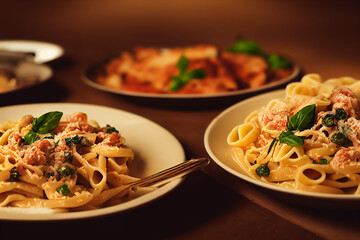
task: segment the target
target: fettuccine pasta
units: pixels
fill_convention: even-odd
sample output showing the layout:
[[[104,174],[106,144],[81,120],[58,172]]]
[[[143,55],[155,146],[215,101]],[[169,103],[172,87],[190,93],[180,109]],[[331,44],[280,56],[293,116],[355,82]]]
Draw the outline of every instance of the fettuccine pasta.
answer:
[[[264,107],[253,112],[246,118],[245,122],[233,128],[228,135],[227,142],[232,148],[233,159],[253,178],[272,184],[286,188],[311,192],[339,194],[360,194],[360,104],[359,100],[360,94],[360,81],[349,77],[334,78],[323,81],[318,74],[308,74],[303,77],[301,81],[289,84],[286,88],[286,96],[282,99],[273,99]]]
[[[125,139],[113,126],[100,127],[96,121],[88,121],[87,114],[79,112],[65,116],[60,112],[50,112],[36,118],[29,114],[19,120],[6,122],[0,126],[0,207],[47,208],[58,210],[62,212],[95,209],[119,203],[132,197],[134,193],[131,189],[119,192],[118,187],[129,182],[137,180],[137,178],[129,176],[129,163],[134,157],[133,151],[125,145]]]

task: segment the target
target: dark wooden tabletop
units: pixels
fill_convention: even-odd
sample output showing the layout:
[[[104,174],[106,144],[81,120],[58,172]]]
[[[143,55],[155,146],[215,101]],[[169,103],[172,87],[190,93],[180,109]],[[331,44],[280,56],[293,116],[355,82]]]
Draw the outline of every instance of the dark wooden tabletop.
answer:
[[[61,45],[65,50],[64,57],[49,63],[55,73],[49,81],[34,88],[1,97],[1,106],[30,103],[53,102],[85,103],[108,106],[139,114],[159,124],[171,132],[183,145],[187,158],[207,156],[203,143],[204,132],[212,119],[232,104],[242,99],[236,98],[226,101],[209,100],[213,102],[199,106],[189,103],[155,102],[125,97],[91,88],[82,81],[85,70],[90,65],[124,50],[130,50],[136,45],[163,47],[194,45],[202,43],[211,43],[221,47],[230,46],[239,35],[255,40],[265,49],[291,57],[303,67],[305,73],[319,73],[324,79],[333,77],[350,76],[360,79],[360,26],[359,3],[355,1],[322,0],[318,1],[295,1],[275,0],[271,1],[201,0],[164,1],[160,0],[103,0],[41,1],[1,0],[0,5],[0,40],[16,39],[52,42]],[[124,213],[81,220],[53,222],[18,222],[0,221],[0,234],[9,233],[19,236],[50,237],[57,235],[64,237],[113,237],[117,239],[290,239],[310,239],[335,238],[324,232],[303,225],[259,200],[235,191],[225,182],[205,171],[198,171],[189,175],[179,187],[164,197],[139,208]],[[353,230],[347,237],[356,239],[357,232]],[[252,185],[244,183],[250,189]]]

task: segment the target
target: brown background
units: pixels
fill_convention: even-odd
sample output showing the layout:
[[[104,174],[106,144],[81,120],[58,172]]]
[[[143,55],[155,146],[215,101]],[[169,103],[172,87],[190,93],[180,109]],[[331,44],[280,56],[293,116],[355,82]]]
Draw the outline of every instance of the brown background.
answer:
[[[65,55],[60,59],[48,64],[54,69],[54,76],[50,81],[35,88],[1,97],[1,106],[38,102],[76,102],[109,106],[136,113],[156,122],[174,134],[182,144],[188,158],[207,156],[203,144],[203,134],[210,121],[232,103],[242,99],[234,99],[230,102],[210,101],[207,106],[195,107],[188,103],[174,105],[131,99],[90,88],[82,82],[83,73],[88,66],[107,57],[137,45],[165,47],[212,43],[224,48],[234,43],[236,37],[241,36],[257,41],[266,51],[284,54],[299,62],[306,73],[319,73],[324,79],[333,77],[350,76],[360,79],[360,30],[359,3],[355,1],[296,1],[274,0],[243,1],[187,0],[178,1],[144,0],[123,1],[107,0],[39,1],[1,0],[0,5],[0,39],[20,39],[53,42],[64,47]],[[356,239],[359,233],[357,229],[359,212],[317,211],[278,202],[247,183],[240,184],[238,189],[231,184],[232,178],[222,172],[213,164],[204,172],[200,171],[189,175],[181,186],[165,197],[140,208],[125,213],[85,220],[41,223],[0,222],[0,232],[46,238],[56,235],[81,237],[89,235],[97,237],[110,236],[126,239],[237,239],[331,239]]]

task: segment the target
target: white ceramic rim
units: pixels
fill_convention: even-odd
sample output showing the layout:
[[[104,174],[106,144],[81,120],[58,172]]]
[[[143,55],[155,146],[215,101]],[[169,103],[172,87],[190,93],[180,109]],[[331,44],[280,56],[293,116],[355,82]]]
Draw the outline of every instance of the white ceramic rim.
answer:
[[[0,50],[18,51],[22,51],[26,52],[26,51],[35,53],[34,62],[38,64],[40,64],[48,62],[56,59],[60,57],[64,54],[64,49],[59,45],[53,43],[47,42],[38,41],[24,40],[0,40]]]
[[[280,187],[263,182],[245,175],[233,169],[227,165],[220,159],[217,156],[210,146],[210,139],[209,137],[211,133],[221,119],[226,117],[226,115],[238,108],[246,108],[247,104],[254,102],[261,98],[268,98],[269,100],[273,99],[273,96],[277,96],[281,95],[285,96],[285,90],[276,90],[278,91],[273,91],[256,96],[240,102],[231,106],[223,111],[216,117],[211,121],[206,130],[204,136],[204,142],[205,148],[208,154],[215,163],[223,169],[235,176],[250,183],[257,185],[257,186],[275,191],[293,195],[312,197],[322,199],[345,200],[360,200],[360,195],[336,194],[321,193],[317,193],[302,191],[297,191]],[[220,141],[226,141],[226,139],[217,139]]]
[[[14,212],[9,212],[9,208],[0,208],[0,220],[42,221],[59,220],[80,219],[94,217],[111,214],[124,212],[146,204],[163,196],[173,190],[183,181],[184,177],[176,179],[162,186],[157,189],[124,203],[113,206],[95,210],[78,212],[56,213],[33,213],[29,210],[14,209]],[[45,109],[48,111],[51,107],[52,111],[66,109],[78,109],[83,112],[85,112],[90,109],[94,111],[101,111],[102,110],[113,113],[118,116],[128,117],[135,121],[140,121],[143,125],[160,134],[164,137],[161,141],[161,143],[167,143],[167,149],[176,153],[172,156],[172,161],[177,164],[185,161],[185,153],[181,144],[169,131],[152,121],[136,114],[114,108],[97,105],[78,103],[40,103],[38,104],[29,104],[9,106],[0,108],[0,112],[7,111],[17,111],[23,108],[29,109],[30,111],[17,113],[20,116],[30,114],[35,111],[40,111],[40,109]],[[158,141],[151,140],[154,144],[158,144]],[[133,147],[134,143],[129,143],[129,147]],[[172,166],[172,165],[158,170],[160,171]],[[138,150],[141,150],[141,146],[136,146]],[[68,110],[67,114],[74,111]],[[127,136],[124,134],[125,140]],[[110,124],[114,121],[109,121]],[[158,154],[165,154],[161,152]],[[150,162],[146,161],[145,164]],[[95,118],[89,118],[95,120]]]

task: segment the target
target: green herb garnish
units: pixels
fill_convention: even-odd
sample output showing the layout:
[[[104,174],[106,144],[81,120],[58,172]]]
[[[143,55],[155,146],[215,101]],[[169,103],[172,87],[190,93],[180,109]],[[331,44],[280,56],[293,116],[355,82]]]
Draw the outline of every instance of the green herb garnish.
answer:
[[[347,112],[343,109],[336,109],[335,117],[337,121],[338,119],[338,121],[341,120],[346,119],[347,115]]]
[[[292,131],[284,131],[279,135],[279,139],[280,143],[284,143],[288,145],[293,147],[296,146],[300,146],[304,145],[304,138],[300,136],[296,136]]]
[[[287,125],[288,130],[297,130],[302,131],[309,128],[314,125],[316,105],[312,104],[305,107],[300,110],[291,117],[290,117],[289,121]]]
[[[229,47],[227,51],[235,53],[244,53],[250,55],[258,55],[263,57],[267,62],[272,70],[287,68],[289,68],[291,65],[290,61],[276,54],[269,54],[265,53],[257,43],[253,41],[243,39],[239,39],[234,45]]]
[[[205,78],[206,74],[205,69],[201,68],[190,71],[187,71],[188,67],[188,60],[183,56],[182,55],[177,64],[177,68],[179,69],[179,75],[177,76],[170,76],[173,81],[170,87],[171,92],[172,91],[176,91],[180,89],[181,88],[192,79],[197,78],[197,79],[201,79]]]
[[[26,144],[31,145],[35,142],[38,137],[39,134],[43,134],[50,133],[56,128],[63,114],[64,113],[60,112],[54,111],[56,112],[49,112],[44,114],[38,118],[34,118],[32,122],[32,128],[29,132],[25,137],[25,140]]]
[[[258,166],[255,170],[256,174],[261,177],[261,176],[268,177],[270,174],[270,170],[268,166],[264,165],[262,165]]]
[[[331,142],[335,143],[336,144],[344,147],[348,147],[353,145],[352,141],[346,137],[346,135],[342,132],[335,132],[331,137]]]
[[[71,163],[73,159],[73,155],[69,152],[64,152],[64,157],[66,161]]]
[[[270,66],[272,70],[279,69],[288,68],[290,66],[290,62],[286,59],[277,55],[278,54],[271,54],[267,56],[266,55],[266,59]]]
[[[49,178],[54,176],[54,172],[48,172],[44,171],[43,173],[46,178]]]
[[[278,140],[277,138],[274,138],[271,143],[268,150],[267,154],[268,154],[272,151],[271,150]]]
[[[107,126],[106,133],[108,133],[110,134],[114,132],[119,133],[119,132],[116,128],[111,126],[108,124],[107,123],[106,128]]]
[[[8,172],[10,172],[10,176],[9,181],[13,182],[17,182],[21,180],[19,179],[20,175],[16,167],[14,167]]]
[[[86,137],[77,135],[74,135],[68,138],[65,138],[65,142],[67,146],[71,147],[74,144],[79,144],[85,146],[90,146],[92,145],[88,139]]]
[[[65,164],[61,166],[56,170],[59,173],[60,177],[64,177],[74,175],[75,173],[75,169],[74,169],[71,167]]]
[[[322,124],[327,127],[331,127],[336,126],[335,121],[335,115],[331,113],[329,113],[325,115],[322,119]]]
[[[327,159],[323,158],[322,157],[319,161],[313,160],[313,164],[319,164],[323,165],[324,164],[328,164],[328,163]]]
[[[70,193],[70,189],[69,189],[67,184],[65,184],[61,186],[56,189],[57,192],[65,196]]]
[[[251,55],[263,55],[263,51],[259,45],[256,42],[243,39],[240,39],[232,46],[227,49],[229,52],[240,53],[245,53]]]

